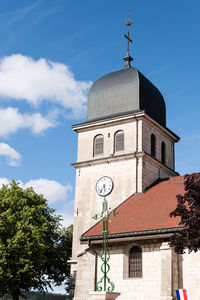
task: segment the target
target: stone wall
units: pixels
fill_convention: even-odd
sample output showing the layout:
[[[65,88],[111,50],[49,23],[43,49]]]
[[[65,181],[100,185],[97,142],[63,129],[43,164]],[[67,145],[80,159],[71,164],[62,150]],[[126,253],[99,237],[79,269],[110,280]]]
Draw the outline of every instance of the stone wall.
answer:
[[[200,287],[199,289],[200,281],[200,252],[194,253],[190,253],[190,255],[187,251],[184,255],[180,255],[179,262],[179,267],[180,275],[179,280],[180,288],[184,288],[187,290],[188,300],[200,300]]]
[[[85,130],[81,130],[78,134],[78,146],[77,163],[84,163],[79,166],[76,166],[76,183],[75,196],[74,219],[73,251],[72,258],[75,259],[79,253],[85,249],[85,245],[81,245],[79,240],[81,235],[93,225],[96,221],[92,217],[97,213],[102,211],[102,198],[98,196],[95,190],[96,183],[101,176],[109,176],[113,179],[114,185],[112,196],[107,197],[109,207],[114,208],[133,194],[136,190],[136,160],[133,153],[136,151],[136,121],[133,119],[126,122],[122,121],[113,122],[106,124],[103,123],[100,127],[95,125]],[[123,130],[125,139],[124,146],[124,151],[117,152],[112,158],[114,143],[114,134],[119,130]],[[93,157],[93,143],[94,137],[101,133],[104,137],[104,154]],[[141,137],[140,139],[140,148],[141,146]],[[126,155],[130,153],[130,157]],[[142,172],[140,167],[140,173]]]
[[[88,293],[95,290],[95,255],[92,250],[87,250],[82,253],[79,257],[77,268],[76,282],[74,300],[83,299],[81,300],[86,300],[88,297]]]
[[[154,300],[172,300],[175,295],[175,290],[177,287],[178,278],[177,269],[177,256],[168,245],[168,243],[157,240],[147,240],[127,243],[121,243],[109,245],[110,259],[109,264],[111,268],[108,274],[109,279],[115,283],[115,292],[121,293],[118,299],[121,300],[147,300],[145,299]],[[95,277],[90,270],[94,270],[91,262],[94,262],[94,258],[88,260],[88,254],[85,254],[85,259],[81,258],[78,269],[79,276],[77,284],[77,295],[73,300],[80,300],[78,299],[86,300],[89,292],[92,292]],[[139,245],[142,249],[143,253],[142,254],[143,265],[142,276],[141,278],[128,278],[128,261],[127,256],[130,248],[135,245]],[[102,276],[100,269],[102,262],[100,259],[101,248],[100,245],[95,247],[98,254],[97,275],[97,283]],[[198,298],[193,299],[197,300]]]
[[[167,178],[175,175],[175,172],[172,170],[167,168],[163,165],[162,165],[157,161],[151,157],[146,155],[143,158],[142,178],[142,190],[145,191],[146,187],[148,187],[157,180],[160,179]]]
[[[174,141],[170,135],[166,133],[166,132],[163,128],[152,122],[148,120],[143,120],[143,127],[142,125],[143,131],[142,130],[143,140],[142,142],[143,144],[143,149],[146,153],[151,154],[151,134],[154,134],[156,138],[156,156],[155,156],[158,161],[161,161],[161,142],[164,142],[166,146],[166,164],[169,168],[174,169]]]
[[[157,160],[150,156],[150,139],[151,133],[155,133],[158,141],[163,140],[167,146],[166,151],[167,163],[171,168],[173,164],[172,146],[170,147],[170,143],[172,144],[172,139],[165,129],[155,122],[150,122],[148,118],[143,114],[139,113],[137,119],[135,116],[122,119],[108,120],[102,123],[98,123],[82,125],[77,129],[78,135],[78,148],[77,161],[74,165],[76,169],[76,182],[75,197],[74,220],[73,248],[72,259],[78,261],[78,264],[72,267],[73,272],[77,270],[77,279],[79,275],[79,256],[87,247],[87,244],[80,243],[80,236],[97,222],[92,217],[97,213],[102,211],[102,198],[96,194],[95,188],[97,180],[104,175],[109,176],[113,179],[114,187],[112,194],[107,197],[110,208],[115,208],[129,197],[136,192],[142,192],[160,176],[161,178],[173,176],[174,172],[164,166],[159,162],[160,157],[158,155]],[[93,157],[93,143],[94,137],[101,133],[104,137],[104,154]],[[124,130],[124,150],[114,153],[114,134],[119,130]],[[136,291],[145,282],[137,279]],[[130,280],[127,278],[127,286],[131,285]],[[158,154],[161,150],[157,149]],[[157,142],[158,148],[160,142]]]
[[[96,194],[95,187],[97,180],[101,177],[106,175],[112,177],[114,184],[114,189],[112,193],[112,197],[108,196],[109,206],[113,209],[129,197],[136,192],[142,192],[159,178],[166,178],[175,174],[164,166],[159,162],[160,156],[158,156],[158,161],[151,157],[143,157],[145,152],[150,154],[150,139],[151,133],[156,134],[158,148],[162,139],[167,145],[166,151],[167,164],[173,166],[172,139],[159,124],[150,122],[148,118],[139,116],[137,119],[135,117],[123,120],[108,121],[99,125],[95,124],[87,128],[83,128],[78,131],[78,155],[76,167],[76,188],[75,195],[74,226],[73,259],[75,259],[76,254],[85,248],[79,244],[80,235],[90,228],[96,222],[92,218],[94,214],[101,211],[101,198]],[[104,137],[104,153],[93,157],[93,143],[94,137],[101,133]],[[114,153],[114,135],[119,130],[124,130],[124,150]],[[156,152],[160,152],[159,147]]]
[[[77,170],[76,185],[76,192],[75,199],[76,197],[74,212],[74,225],[73,248],[73,259],[75,259],[76,255],[83,250],[85,246],[80,244],[80,235],[90,228],[96,221],[92,218],[96,213],[100,213],[102,209],[102,197],[96,194],[95,188],[97,180],[101,177],[105,175],[110,176],[113,180],[114,184],[114,188],[112,194],[107,197],[109,207],[114,208],[119,205],[122,201],[127,199],[131,195],[135,192],[136,178],[135,174],[136,170],[136,160],[132,159],[127,161],[128,160],[115,161],[109,164],[105,163],[98,165],[93,165],[89,167],[85,167],[81,168],[80,174]]]
[[[131,122],[130,121],[125,123],[120,121],[116,123],[108,124],[104,124],[100,127],[95,127],[88,130],[79,132],[78,139],[78,149],[77,162],[91,160],[97,158],[107,157],[114,154],[114,136],[117,131],[122,130],[124,131],[124,141],[125,139],[124,147],[124,151],[119,151],[124,154],[136,151],[136,121],[132,120]],[[104,138],[104,153],[99,155],[93,156],[93,143],[94,139],[98,134],[102,134]]]
[[[168,243],[161,240],[147,240],[114,244],[109,244],[109,250],[111,257],[109,263],[111,268],[108,276],[115,285],[115,291],[122,294],[117,298],[120,300],[169,300],[176,299],[176,289],[180,288],[184,288],[187,290],[188,300],[200,300],[200,294],[198,286],[200,281],[199,277],[200,263],[200,252],[181,255],[177,255],[168,245]],[[94,291],[95,281],[95,255],[93,250],[86,250],[79,258],[76,286],[76,295],[74,300],[84,300],[88,299],[88,293]],[[128,261],[127,257],[128,251],[133,245],[138,245],[142,248],[143,254],[143,273],[141,278],[128,278]],[[97,281],[102,277],[102,273],[100,271],[100,267],[102,263],[100,259],[101,247],[102,246],[98,245],[95,247],[98,254],[97,275]]]
[[[115,291],[122,294],[117,298],[120,300],[147,300],[145,299],[153,300],[160,299],[161,289],[161,258],[160,249],[161,243],[154,241],[145,241],[147,242],[130,243],[126,245],[112,246],[110,250],[111,256],[110,262],[111,270],[109,274],[109,278],[114,281],[115,285]],[[143,263],[142,278],[128,278],[128,260],[126,260],[127,253],[126,252],[126,247],[130,247],[135,245],[139,245],[143,251]],[[100,274],[97,275],[100,276]]]

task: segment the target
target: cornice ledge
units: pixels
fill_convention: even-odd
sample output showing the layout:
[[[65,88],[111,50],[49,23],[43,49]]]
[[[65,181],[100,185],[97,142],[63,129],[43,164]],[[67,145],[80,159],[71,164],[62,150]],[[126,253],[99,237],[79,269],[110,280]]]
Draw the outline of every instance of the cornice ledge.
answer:
[[[103,125],[107,126],[114,123],[123,122],[129,122],[134,119],[137,118],[144,117],[145,113],[144,111],[140,111],[138,112],[134,112],[126,114],[116,116],[108,118],[91,121],[78,124],[72,125],[72,130],[78,132],[82,130],[87,130],[91,128],[103,127],[101,126]]]
[[[101,164],[105,163],[105,162],[109,164],[110,163],[122,160],[126,160],[131,159],[137,157],[139,157],[138,155],[140,155],[140,157],[144,154],[144,152],[133,152],[124,154],[117,155],[113,155],[105,157],[95,159],[84,161],[73,163],[71,165],[76,168],[82,167],[86,167],[88,166]]]
[[[179,173],[172,169],[168,166],[162,163],[158,160],[146,152],[144,152],[144,157],[146,157],[149,161],[153,161],[159,166],[168,171],[171,171],[172,173],[173,174],[177,176],[177,175],[181,175]]]

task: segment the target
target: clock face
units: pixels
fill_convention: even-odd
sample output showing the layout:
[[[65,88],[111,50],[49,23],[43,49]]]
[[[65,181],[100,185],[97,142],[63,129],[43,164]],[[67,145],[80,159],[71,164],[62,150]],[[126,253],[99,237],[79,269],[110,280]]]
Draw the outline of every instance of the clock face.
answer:
[[[103,197],[108,195],[112,192],[114,184],[113,183],[112,179],[110,177],[106,176],[105,176],[101,178],[97,181],[96,188],[96,190],[97,194]]]

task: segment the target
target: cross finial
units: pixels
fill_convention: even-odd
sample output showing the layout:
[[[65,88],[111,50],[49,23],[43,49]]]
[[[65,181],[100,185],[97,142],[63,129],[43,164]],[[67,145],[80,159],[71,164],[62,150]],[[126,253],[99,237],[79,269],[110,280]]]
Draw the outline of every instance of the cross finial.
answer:
[[[125,19],[125,23],[128,27],[128,31],[126,35],[125,33],[124,36],[127,40],[127,53],[125,57],[122,59],[126,62],[124,68],[131,67],[130,65],[130,61],[131,61],[134,59],[130,56],[129,51],[129,45],[130,41],[132,44],[132,41],[129,36],[129,25],[130,27],[133,23],[133,21],[131,20],[129,20],[130,14],[130,9],[128,9],[128,19]]]

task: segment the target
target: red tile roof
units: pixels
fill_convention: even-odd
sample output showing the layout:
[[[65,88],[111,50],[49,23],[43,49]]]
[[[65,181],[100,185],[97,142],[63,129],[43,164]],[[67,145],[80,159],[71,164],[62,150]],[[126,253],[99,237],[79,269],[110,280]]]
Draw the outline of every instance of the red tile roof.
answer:
[[[142,194],[133,195],[117,207],[116,211],[118,212],[115,218],[111,218],[111,222],[109,224],[109,235],[131,233],[140,231],[144,231],[164,229],[170,229],[179,227],[180,217],[173,218],[169,217],[170,212],[175,209],[177,203],[176,194],[184,194],[184,183],[183,185],[184,176],[176,176],[165,179],[155,185]],[[85,233],[82,236],[84,239],[88,237],[100,236],[102,233],[102,223],[99,222],[91,228]]]

